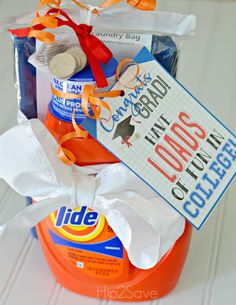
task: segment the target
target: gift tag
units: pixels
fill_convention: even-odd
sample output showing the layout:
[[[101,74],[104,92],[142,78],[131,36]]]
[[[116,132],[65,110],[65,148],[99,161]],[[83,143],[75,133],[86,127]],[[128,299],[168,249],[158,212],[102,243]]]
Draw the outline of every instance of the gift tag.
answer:
[[[225,191],[234,177],[236,170],[236,140],[234,134],[226,127],[198,101],[159,64],[146,48],[142,48],[134,60],[139,64],[139,72],[135,88],[129,89],[125,85],[134,75],[138,67],[134,66],[127,69],[117,84],[112,89],[124,89],[125,96],[107,100],[111,109],[112,117],[108,121],[109,115],[106,109],[102,110],[100,121],[85,120],[82,124],[90,133],[96,139],[118,158],[155,191],[198,229],[202,226]]]

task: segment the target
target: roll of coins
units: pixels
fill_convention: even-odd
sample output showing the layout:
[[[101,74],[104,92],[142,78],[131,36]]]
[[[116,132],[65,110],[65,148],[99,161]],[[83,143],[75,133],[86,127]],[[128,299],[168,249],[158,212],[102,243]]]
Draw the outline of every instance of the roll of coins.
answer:
[[[67,79],[71,77],[83,69],[87,64],[87,58],[80,46],[75,46],[70,48],[66,51],[67,52],[57,54],[50,60],[49,65],[50,72],[55,76],[60,79]]]

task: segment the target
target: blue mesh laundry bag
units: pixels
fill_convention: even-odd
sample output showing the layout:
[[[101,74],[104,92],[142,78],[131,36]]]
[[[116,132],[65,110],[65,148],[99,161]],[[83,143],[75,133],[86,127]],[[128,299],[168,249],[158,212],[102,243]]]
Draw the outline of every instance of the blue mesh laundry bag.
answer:
[[[174,76],[176,76],[177,71],[178,55],[178,50],[176,44],[173,39],[169,36],[159,36],[153,35],[152,42],[152,47],[151,51],[154,56],[163,67],[170,73]]]
[[[13,36],[14,50],[15,66],[15,70],[17,81],[18,98],[19,108],[28,119],[37,118],[37,111],[36,90],[36,70],[34,66],[28,63],[28,59],[35,51],[36,45],[35,38],[19,37]]]

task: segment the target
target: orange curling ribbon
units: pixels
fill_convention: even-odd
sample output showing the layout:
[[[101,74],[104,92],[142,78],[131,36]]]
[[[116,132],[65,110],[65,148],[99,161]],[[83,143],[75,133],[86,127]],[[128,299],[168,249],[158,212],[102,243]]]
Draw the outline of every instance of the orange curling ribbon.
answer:
[[[87,6],[80,2],[76,0],[72,0],[72,2],[73,2],[77,5],[82,9],[89,10]]]
[[[102,107],[106,109],[109,113],[109,118],[106,120],[110,120],[112,114],[111,113],[110,105],[100,98],[112,98],[124,95],[122,90],[113,90],[109,92],[95,92],[94,87],[90,85],[85,85],[82,96],[82,101],[81,105],[84,112],[87,116],[93,119],[96,119],[100,120],[100,116]],[[92,117],[89,113],[88,109],[88,105],[90,105],[93,114]]]
[[[82,95],[67,93],[59,91],[52,87],[52,92],[54,95],[64,99],[75,99],[82,98],[82,108],[85,114],[89,117],[93,119],[100,119],[101,109],[102,107],[106,108],[109,112],[109,116],[108,121],[111,116],[111,111],[109,106],[106,102],[100,99],[105,97],[110,98],[119,96],[123,94],[123,91],[119,90],[115,90],[108,92],[95,92],[94,88],[90,85],[85,85]],[[72,116],[72,124],[75,131],[68,133],[63,136],[59,142],[58,151],[58,156],[64,164],[70,166],[76,162],[76,158],[74,154],[69,150],[63,147],[63,144],[67,141],[76,138],[88,138],[88,132],[81,129],[77,124],[75,120],[75,114],[78,108],[74,108]],[[94,115],[92,117],[89,113],[88,107],[89,103]]]
[[[59,157],[63,163],[69,166],[74,164],[76,162],[76,158],[74,154],[69,150],[63,147],[63,144],[68,141],[75,138],[87,138],[88,136],[88,132],[81,129],[77,124],[75,120],[75,114],[77,110],[77,108],[76,108],[73,110],[72,119],[73,128],[75,129],[75,131],[65,134],[60,140],[58,144],[58,150],[57,152]]]
[[[132,6],[141,10],[150,11],[152,11],[156,9],[156,0],[128,0],[127,3]],[[124,1],[122,0],[107,0],[99,6],[102,8],[109,8],[113,6],[122,2]]]
[[[138,9],[148,11],[154,11],[156,8],[156,0],[128,0],[127,3],[132,6]],[[124,2],[124,0],[107,0],[100,5],[99,6],[100,8],[107,9],[122,2]],[[81,8],[84,9],[89,10],[89,8],[85,5],[76,0],[72,0],[73,2]],[[93,13],[97,14],[99,12],[95,9],[94,8]]]
[[[85,85],[82,94],[79,94],[67,93],[59,91],[53,87],[51,87],[53,95],[54,95],[60,98],[73,100],[74,99],[81,99],[81,104],[83,111],[88,117],[92,119],[96,119],[100,120],[101,109],[104,108],[109,112],[109,118],[106,120],[110,120],[111,116],[111,112],[110,107],[107,102],[106,102],[100,98],[112,98],[124,95],[122,90],[114,90],[107,92],[96,92],[95,88],[93,86],[89,85]],[[90,115],[89,110],[89,104],[93,114],[94,115]]]
[[[54,34],[44,31],[43,30],[43,29],[48,28],[57,28],[58,26],[58,22],[57,17],[59,16],[60,12],[61,0],[41,0],[38,5],[36,12],[36,17],[32,22],[32,26],[29,33],[28,37],[34,37],[39,40],[41,41],[49,44],[54,42],[55,36]],[[51,13],[49,16],[47,13],[43,15],[40,14],[40,10],[45,9],[45,8],[50,9],[55,9],[54,13]],[[41,27],[37,25],[42,25],[42,27]]]
[[[116,71],[116,78],[119,83],[125,88],[130,89],[135,89],[140,87],[143,85],[146,78],[146,74],[144,74],[144,81],[140,82],[139,83],[138,85],[133,83],[135,80],[136,82],[140,74],[140,65],[131,58],[127,58],[129,59],[122,60],[119,64]],[[134,66],[136,67],[136,71],[132,77],[128,80],[126,78],[126,82],[122,82],[121,79],[121,78],[123,74],[127,68],[132,67],[130,66]]]
[[[154,11],[156,8],[156,0],[131,0],[127,1],[130,5],[141,10],[148,11]]]

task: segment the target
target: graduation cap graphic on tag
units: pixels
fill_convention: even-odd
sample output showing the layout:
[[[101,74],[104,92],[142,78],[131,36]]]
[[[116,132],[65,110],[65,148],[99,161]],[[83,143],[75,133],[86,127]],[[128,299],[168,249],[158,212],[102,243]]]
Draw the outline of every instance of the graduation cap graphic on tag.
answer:
[[[122,144],[126,144],[129,147],[133,145],[129,142],[129,140],[132,136],[133,135],[135,130],[135,126],[130,124],[131,118],[132,120],[132,115],[131,115],[125,119],[117,125],[114,135],[112,139],[113,140],[119,137],[123,138],[122,139]]]

